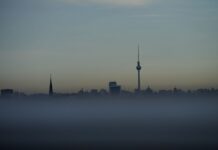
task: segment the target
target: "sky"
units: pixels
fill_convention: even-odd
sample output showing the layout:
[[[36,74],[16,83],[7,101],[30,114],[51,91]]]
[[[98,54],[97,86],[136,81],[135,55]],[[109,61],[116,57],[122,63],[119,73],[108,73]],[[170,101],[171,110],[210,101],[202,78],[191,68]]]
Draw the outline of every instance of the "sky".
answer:
[[[100,89],[107,89],[108,81],[116,81],[121,85],[123,90],[134,90],[137,86],[137,73],[136,69],[137,59],[137,45],[140,44],[141,73],[141,80],[142,89],[145,89],[148,85],[155,90],[162,89],[171,89],[175,87],[184,89],[209,88],[213,87],[218,88],[218,0],[18,0],[0,0],[0,89],[11,88],[17,91],[28,93],[34,93],[38,92],[47,93],[49,84],[49,77],[52,73],[53,84],[55,92],[76,92],[82,88],[89,90],[93,88]]]

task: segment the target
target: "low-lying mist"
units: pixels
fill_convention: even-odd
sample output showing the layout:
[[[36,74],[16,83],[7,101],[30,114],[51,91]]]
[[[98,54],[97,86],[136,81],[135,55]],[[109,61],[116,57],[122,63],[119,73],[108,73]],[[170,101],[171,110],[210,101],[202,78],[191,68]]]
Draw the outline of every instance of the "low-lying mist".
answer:
[[[0,100],[0,135],[1,147],[11,149],[24,148],[49,149],[47,148],[58,149],[66,149],[83,148],[88,149],[92,148],[96,149],[131,148],[167,148],[171,147],[196,148],[201,148],[208,147],[212,149],[218,148],[218,102],[216,98],[183,98],[133,99],[123,99],[115,98],[99,99],[59,98],[5,98]]]

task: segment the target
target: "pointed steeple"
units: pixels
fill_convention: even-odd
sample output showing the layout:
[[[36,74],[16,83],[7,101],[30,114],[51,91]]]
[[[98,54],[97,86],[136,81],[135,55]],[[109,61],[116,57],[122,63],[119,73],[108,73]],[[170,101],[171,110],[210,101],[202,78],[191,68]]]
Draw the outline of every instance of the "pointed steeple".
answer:
[[[50,73],[50,78],[49,91],[49,96],[52,96],[53,95],[53,91],[52,78]]]

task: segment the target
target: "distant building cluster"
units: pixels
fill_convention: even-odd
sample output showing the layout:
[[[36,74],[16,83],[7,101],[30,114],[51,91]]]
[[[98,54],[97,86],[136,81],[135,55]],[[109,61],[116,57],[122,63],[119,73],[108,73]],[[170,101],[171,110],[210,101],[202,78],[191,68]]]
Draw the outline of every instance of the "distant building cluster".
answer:
[[[104,89],[99,89],[101,90],[96,89],[86,90],[82,89],[75,93],[54,93],[47,95],[49,94],[37,94],[27,95],[30,96],[39,96],[66,97],[70,96],[75,97],[172,97],[179,96],[177,97],[188,96],[213,96],[217,97],[218,95],[218,89],[214,89],[214,88],[209,89],[203,88],[205,89],[189,90],[184,90],[176,88],[167,90],[165,89],[160,90],[156,91],[152,89],[148,86],[146,89],[142,90],[139,92],[136,90],[135,92],[125,91],[127,90],[122,90],[120,85],[117,85],[117,83],[113,81],[114,82],[109,82],[108,86],[108,90]],[[23,93],[16,92],[15,93],[13,89],[2,89],[1,92],[1,97],[14,97],[19,96],[21,97],[28,96]]]
[[[50,74],[49,90],[48,95],[47,94],[34,94],[30,96],[51,96],[51,97],[58,96],[140,96],[144,97],[149,96],[195,96],[199,95],[200,96],[206,95],[204,96],[218,96],[218,89],[210,88],[212,89],[199,89],[191,91],[192,90],[185,91],[181,89],[175,88],[171,90],[167,90],[165,89],[157,91],[152,90],[149,85],[146,89],[142,90],[141,87],[141,83],[140,72],[142,68],[140,64],[140,60],[139,45],[138,48],[138,56],[136,68],[137,72],[137,87],[134,92],[127,91],[123,90],[122,89],[121,85],[118,85],[116,81],[110,81],[108,84],[108,90],[103,89],[99,90],[95,89],[91,89],[90,91],[86,91],[82,89],[80,90],[76,93],[67,93],[63,94],[58,93],[54,93],[53,89],[52,78]],[[23,96],[27,96],[23,93],[15,92],[14,91],[13,89],[2,89],[1,92],[1,96],[4,97]]]
[[[1,96],[10,96],[14,94],[14,93],[13,89],[2,89],[1,92]]]

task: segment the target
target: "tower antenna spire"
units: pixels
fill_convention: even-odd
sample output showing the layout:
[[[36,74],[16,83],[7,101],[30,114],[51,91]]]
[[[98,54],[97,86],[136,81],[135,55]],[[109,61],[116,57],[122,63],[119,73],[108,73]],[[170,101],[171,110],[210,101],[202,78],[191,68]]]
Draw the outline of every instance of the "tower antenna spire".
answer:
[[[138,59],[136,69],[138,73],[138,80],[137,85],[138,83],[137,91],[140,92],[141,90],[141,85],[140,72],[141,68],[140,61],[140,57],[139,44],[138,45]]]
[[[138,63],[140,60],[140,53],[139,48],[140,50],[139,43],[138,46]]]

